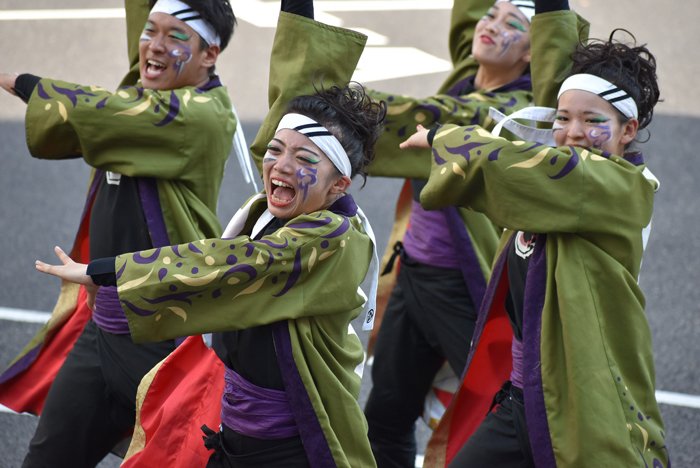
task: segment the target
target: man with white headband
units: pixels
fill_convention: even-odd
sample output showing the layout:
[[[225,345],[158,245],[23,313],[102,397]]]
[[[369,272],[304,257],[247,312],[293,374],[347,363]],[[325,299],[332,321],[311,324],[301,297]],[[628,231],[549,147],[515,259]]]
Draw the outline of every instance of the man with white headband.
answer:
[[[361,343],[350,324],[359,315],[366,329],[373,325],[377,259],[371,226],[346,189],[371,161],[387,105],[371,101],[363,89],[342,84],[352,76],[367,36],[323,24],[283,10],[279,17],[270,63],[271,107],[251,150],[263,163],[264,192],[253,196],[236,214],[220,237],[93,261],[86,267],[60,255],[65,266],[53,267],[38,262],[38,269],[85,285],[92,297],[97,285],[116,285],[135,342],[156,341],[181,336],[190,336],[170,357],[145,377],[139,389],[139,419],[124,467],[167,466],[209,467],[373,467],[374,461],[367,436],[365,420],[358,402],[364,355]],[[314,85],[312,78],[317,69],[324,69],[323,83]],[[209,350],[198,333],[211,333]],[[366,280],[372,285],[366,295],[359,287]],[[290,54],[288,44],[293,39],[295,52]]]
[[[435,152],[430,178],[420,197],[424,206],[435,209],[456,203],[482,213],[505,227],[499,246],[499,251],[480,312],[471,353],[458,393],[430,440],[425,458],[427,466],[516,468],[616,466],[646,468],[671,466],[663,422],[655,396],[654,366],[650,332],[644,309],[644,295],[637,282],[649,234],[654,198],[659,183],[646,166],[642,152],[629,148],[639,128],[649,125],[659,96],[655,58],[646,47],[619,40],[619,29],[607,39],[578,43],[581,23],[571,11],[540,14],[537,0],[538,13],[533,19],[533,79],[538,104],[557,108],[536,107],[508,117],[523,118],[539,116],[554,123],[553,130],[530,133],[550,138],[511,142],[475,126],[445,126],[434,132],[418,132],[404,146],[430,147]],[[524,126],[520,124],[508,127],[519,132]]]
[[[116,93],[96,86],[83,86],[26,74],[15,76],[0,74],[0,85],[29,103],[26,118],[28,148],[33,157],[44,159],[83,158],[93,169],[87,200],[71,256],[81,261],[220,235],[222,229],[215,214],[219,188],[237,124],[226,89],[213,71],[219,52],[226,47],[232,35],[235,19],[227,0],[161,0],[154,5],[145,0],[127,0],[126,7],[131,70]],[[42,415],[23,466],[94,467],[134,426],[136,389],[143,375],[177,347],[175,340],[143,345],[134,345],[115,288],[104,288],[97,298],[96,311],[89,311],[83,291],[65,284],[51,320],[0,377],[0,402],[13,409]]]
[[[429,173],[431,154],[424,150],[400,151],[399,144],[414,132],[417,123],[427,128],[448,124],[478,124],[490,129],[495,123],[488,115],[489,108],[494,107],[508,114],[530,105],[533,99],[530,73],[530,20],[535,12],[532,0],[455,0],[449,34],[450,52],[454,69],[435,95],[422,99],[390,93],[372,92],[373,98],[388,101],[388,125],[377,146],[377,156],[369,169],[372,176],[408,178],[397,205],[396,221],[383,263],[379,294],[386,311],[378,332],[373,332],[369,352],[374,352],[373,387],[365,410],[375,457],[380,467],[413,466],[416,454],[414,423],[421,414],[429,425],[435,426],[449,400],[450,378],[455,384],[466,363],[473,331],[501,229],[483,215],[458,207],[428,213],[420,206],[419,195]],[[433,381],[436,376],[449,382],[434,385],[442,399],[434,398]],[[394,259],[400,255],[401,268],[393,268]]]

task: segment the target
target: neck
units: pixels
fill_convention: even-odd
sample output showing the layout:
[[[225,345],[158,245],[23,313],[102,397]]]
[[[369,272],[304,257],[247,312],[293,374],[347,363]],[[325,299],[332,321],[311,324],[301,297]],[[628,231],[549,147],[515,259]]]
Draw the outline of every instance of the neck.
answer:
[[[514,81],[520,77],[527,67],[526,63],[524,66],[510,67],[505,69],[486,65],[480,65],[474,80],[475,89],[496,89]]]
[[[208,84],[211,79],[207,72],[206,76],[202,77],[202,80],[197,83],[194,87],[199,88],[203,87],[207,84]]]

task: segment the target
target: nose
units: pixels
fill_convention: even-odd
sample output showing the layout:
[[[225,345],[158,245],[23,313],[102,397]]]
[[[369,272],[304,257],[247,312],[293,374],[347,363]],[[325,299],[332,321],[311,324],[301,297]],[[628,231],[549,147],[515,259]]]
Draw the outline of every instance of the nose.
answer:
[[[582,123],[576,120],[572,120],[566,127],[567,137],[571,142],[577,142],[585,138],[586,136],[584,127]]]
[[[278,156],[277,161],[272,169],[281,174],[294,174],[294,169],[292,164],[293,158],[286,153]]]
[[[156,53],[163,52],[165,51],[164,40],[165,40],[163,36],[164,35],[158,34],[152,38],[149,45],[149,49]]]

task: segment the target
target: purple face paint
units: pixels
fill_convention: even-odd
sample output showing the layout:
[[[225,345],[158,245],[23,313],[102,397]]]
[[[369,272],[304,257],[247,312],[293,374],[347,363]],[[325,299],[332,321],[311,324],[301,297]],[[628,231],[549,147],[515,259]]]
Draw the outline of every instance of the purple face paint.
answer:
[[[168,52],[168,54],[171,58],[175,58],[177,59],[173,67],[177,72],[177,77],[179,77],[186,64],[192,59],[191,48],[185,45],[181,45]]]
[[[299,183],[299,187],[303,192],[303,201],[306,201],[308,193],[309,188],[317,184],[317,175],[318,169],[310,168],[305,168],[297,170],[297,176]]]
[[[612,135],[611,128],[609,124],[600,124],[602,125],[597,125],[590,131],[588,135],[592,142],[592,147],[595,149],[601,149],[604,144],[611,139]]]
[[[499,57],[501,57],[506,54],[510,47],[514,44],[518,42],[523,37],[520,33],[513,31],[504,31],[501,35],[502,39],[501,46],[503,49]]]

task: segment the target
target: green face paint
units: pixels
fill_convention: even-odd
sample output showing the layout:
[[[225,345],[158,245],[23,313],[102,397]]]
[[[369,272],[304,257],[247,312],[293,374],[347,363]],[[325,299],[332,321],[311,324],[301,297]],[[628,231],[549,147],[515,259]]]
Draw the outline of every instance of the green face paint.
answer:
[[[181,33],[175,33],[171,36],[177,39],[182,41],[186,41],[189,40],[190,37],[185,34]]]
[[[301,159],[307,162],[314,164],[318,163],[322,160],[318,160],[312,157],[301,157]]]
[[[518,22],[516,21],[512,21],[508,22],[508,25],[524,33],[527,32],[524,26]]]
[[[596,123],[596,124],[608,122],[611,119],[604,117],[595,117],[588,120],[592,123]]]

